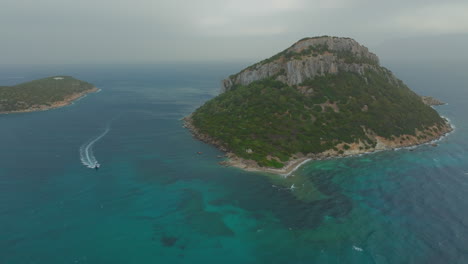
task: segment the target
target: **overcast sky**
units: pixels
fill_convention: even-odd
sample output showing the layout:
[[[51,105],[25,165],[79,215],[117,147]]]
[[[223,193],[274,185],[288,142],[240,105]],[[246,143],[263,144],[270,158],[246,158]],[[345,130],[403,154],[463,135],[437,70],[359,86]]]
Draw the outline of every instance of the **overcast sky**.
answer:
[[[0,64],[19,63],[153,63],[174,61],[255,61],[269,56],[288,47],[298,39],[309,36],[330,35],[351,37],[372,49],[392,48],[390,43],[411,38],[428,38],[450,34],[464,37],[468,35],[468,0],[394,0],[390,1],[368,0],[198,0],[194,1],[172,0],[0,0],[0,48]]]

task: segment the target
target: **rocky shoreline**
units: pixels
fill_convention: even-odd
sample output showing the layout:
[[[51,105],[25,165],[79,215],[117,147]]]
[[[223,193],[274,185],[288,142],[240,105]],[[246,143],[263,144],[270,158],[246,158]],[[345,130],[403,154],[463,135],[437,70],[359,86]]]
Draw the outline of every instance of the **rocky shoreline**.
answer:
[[[374,148],[362,149],[362,142],[352,144],[349,149],[338,148],[338,151],[334,150],[329,150],[321,153],[304,155],[300,153],[293,155],[283,168],[277,169],[265,167],[261,167],[254,161],[241,158],[231,152],[219,141],[214,139],[209,136],[202,133],[194,126],[190,115],[184,118],[184,127],[190,130],[195,138],[206,143],[213,145],[222,151],[226,153],[227,160],[219,163],[222,165],[236,167],[247,171],[258,172],[266,172],[281,175],[287,177],[298,168],[309,161],[314,160],[321,160],[335,158],[339,158],[372,153],[380,151],[412,147],[427,144],[438,140],[453,131],[453,127],[449,121],[445,119],[446,123],[441,129],[435,130],[431,127],[423,131],[417,131],[416,136],[410,135],[404,135],[395,137],[391,140],[381,137],[369,134],[378,142]],[[418,138],[419,135],[427,135],[424,139]]]
[[[66,106],[81,98],[90,93],[93,93],[99,91],[99,89],[95,87],[93,88],[79,93],[75,93],[70,95],[63,100],[55,102],[50,105],[40,105],[21,110],[0,112],[0,114],[24,113],[29,112],[44,111],[58,108]]]

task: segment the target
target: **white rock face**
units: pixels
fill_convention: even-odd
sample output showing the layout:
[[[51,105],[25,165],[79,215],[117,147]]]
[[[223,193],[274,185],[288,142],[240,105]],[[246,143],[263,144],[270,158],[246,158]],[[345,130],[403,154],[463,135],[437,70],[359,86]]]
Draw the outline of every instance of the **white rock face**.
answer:
[[[317,38],[304,39],[298,42],[293,45],[289,50],[296,52],[300,52],[310,46],[324,45],[328,46],[328,49],[332,51],[349,51],[359,58],[366,58],[372,60],[378,64],[379,60],[377,56],[369,51],[368,48],[364,47],[354,40],[349,38],[327,37],[321,37]]]
[[[327,74],[336,74],[339,72],[352,72],[362,74],[368,69],[375,68],[379,63],[378,57],[374,54],[369,52],[367,48],[361,45],[354,40],[348,38],[326,37],[321,37],[317,38],[305,39],[296,43],[285,51],[297,54],[310,47],[327,46],[329,50],[318,54],[310,54],[298,56],[293,56],[289,58],[281,57],[273,61],[264,64],[260,63],[246,69],[234,76],[223,81],[223,87],[224,91],[229,90],[235,84],[247,85],[255,81],[275,76],[276,79],[285,83],[291,86],[300,84],[308,79]],[[373,62],[372,64],[362,63],[347,63],[336,54],[341,53],[351,54],[355,58]]]

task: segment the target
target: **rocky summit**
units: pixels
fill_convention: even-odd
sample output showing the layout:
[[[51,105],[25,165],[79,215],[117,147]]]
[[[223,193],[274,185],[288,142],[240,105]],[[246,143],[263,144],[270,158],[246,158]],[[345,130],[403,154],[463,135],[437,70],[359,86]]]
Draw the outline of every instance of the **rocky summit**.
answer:
[[[186,123],[197,138],[217,146],[226,152],[230,158],[229,164],[252,170],[265,170],[273,172],[283,172],[288,168],[307,159],[317,159],[356,154],[419,144],[433,140],[450,131],[451,127],[436,111],[425,103],[389,70],[381,66],[378,57],[353,39],[336,37],[323,36],[302,39],[283,51],[230,76],[222,82],[224,92],[207,102],[186,119]]]
[[[349,38],[325,37],[315,37],[302,39],[289,48],[274,56],[251,66],[237,74],[223,81],[225,91],[230,90],[235,84],[247,85],[254,81],[261,80],[267,78],[274,78],[291,86],[300,84],[317,76],[322,76],[326,74],[336,74],[339,72],[350,72],[362,75],[369,69],[375,69],[379,64],[379,58],[365,47],[361,45],[354,40]]]

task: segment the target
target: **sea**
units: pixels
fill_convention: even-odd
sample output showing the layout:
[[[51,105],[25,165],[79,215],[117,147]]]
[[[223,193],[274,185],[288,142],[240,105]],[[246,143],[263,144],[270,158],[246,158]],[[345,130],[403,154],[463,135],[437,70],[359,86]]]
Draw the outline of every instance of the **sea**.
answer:
[[[219,93],[222,79],[244,68],[249,63],[196,63],[128,65],[0,65],[0,85],[11,85],[49,76],[70,75],[94,84],[101,91],[90,94],[68,106],[48,111],[0,115],[0,264],[116,263],[270,263],[468,263],[468,63],[463,61],[434,62],[390,63],[385,65],[418,94],[434,96],[448,104],[436,107],[438,112],[452,121],[456,131],[439,140],[436,147],[429,145],[346,158],[308,162],[287,178],[277,175],[249,172],[220,165],[222,151],[194,139],[183,126],[182,118]],[[93,168],[96,163],[101,164],[98,170]]]

